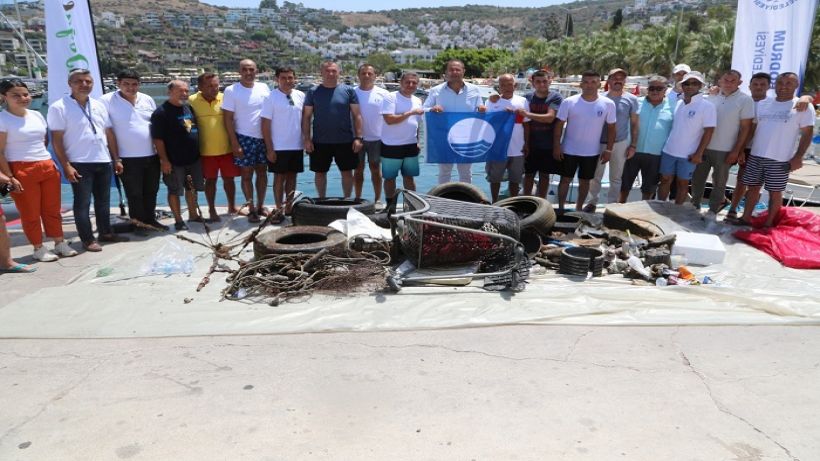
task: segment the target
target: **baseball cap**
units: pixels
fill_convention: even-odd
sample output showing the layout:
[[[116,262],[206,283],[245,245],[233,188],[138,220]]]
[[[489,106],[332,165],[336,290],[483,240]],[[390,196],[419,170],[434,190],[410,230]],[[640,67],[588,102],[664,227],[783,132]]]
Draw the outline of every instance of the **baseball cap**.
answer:
[[[676,74],[680,72],[690,73],[691,69],[688,65],[684,64],[677,64],[673,69],[672,74]]]
[[[613,76],[613,75],[618,73],[622,73],[625,75],[623,76],[628,76],[628,74],[624,69],[618,68],[616,68],[609,71],[608,76],[609,77]]]
[[[698,81],[703,84],[706,84],[705,79],[703,75],[699,72],[697,71],[691,71],[684,75],[683,79],[680,81],[685,82],[691,79],[694,79]]]

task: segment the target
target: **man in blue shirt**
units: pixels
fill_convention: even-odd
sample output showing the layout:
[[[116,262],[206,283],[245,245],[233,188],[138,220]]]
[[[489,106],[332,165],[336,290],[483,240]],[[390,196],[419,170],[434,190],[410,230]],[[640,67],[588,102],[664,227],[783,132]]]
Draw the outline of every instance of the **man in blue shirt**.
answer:
[[[478,86],[463,81],[465,68],[463,61],[452,59],[446,63],[445,70],[446,82],[431,88],[423,107],[434,112],[485,112],[486,108],[483,103]],[[450,182],[453,164],[439,164],[438,184]],[[460,182],[471,183],[471,163],[461,163],[457,166]]]
[[[306,92],[302,116],[302,132],[305,150],[310,156],[310,170],[315,173],[315,186],[320,199],[326,196],[327,176],[331,163],[335,161],[341,173],[342,189],[345,197],[351,197],[353,188],[353,173],[359,162],[358,154],[363,146],[363,125],[357,96],[353,87],[338,83],[339,67],[335,62],[327,61],[321,65],[322,83]]]
[[[661,154],[662,149],[668,137],[672,127],[674,108],[665,94],[667,82],[667,78],[657,75],[652,75],[648,81],[648,95],[640,102],[639,113],[639,128],[636,149],[628,151],[620,190],[619,203],[625,203],[636,178],[640,172],[642,180],[641,185],[642,199],[647,200],[651,198],[657,188]]]

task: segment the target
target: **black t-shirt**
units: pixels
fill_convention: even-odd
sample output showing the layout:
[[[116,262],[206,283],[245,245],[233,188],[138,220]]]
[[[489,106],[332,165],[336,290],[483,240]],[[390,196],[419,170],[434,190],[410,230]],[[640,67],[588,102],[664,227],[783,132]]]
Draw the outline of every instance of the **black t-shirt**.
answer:
[[[172,165],[179,166],[188,166],[199,160],[199,150],[198,129],[194,112],[188,104],[181,106],[176,106],[166,101],[154,111],[151,117],[151,138],[164,141],[167,155]]]
[[[529,147],[541,150],[552,150],[553,146],[554,132],[554,123],[543,123],[532,120],[529,123],[530,128]],[[545,98],[540,98],[533,92],[525,96],[529,103],[530,107],[530,112],[538,114],[546,114],[550,108],[557,111],[563,99],[561,95],[554,91],[550,91]]]

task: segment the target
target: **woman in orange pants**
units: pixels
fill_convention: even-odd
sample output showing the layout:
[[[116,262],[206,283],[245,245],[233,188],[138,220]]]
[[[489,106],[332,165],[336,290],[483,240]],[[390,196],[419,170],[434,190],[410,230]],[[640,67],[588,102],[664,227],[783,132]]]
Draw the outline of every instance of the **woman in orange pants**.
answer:
[[[21,217],[22,227],[27,238],[34,247],[34,258],[40,261],[55,261],[60,256],[74,256],[78,253],[69,246],[63,237],[62,220],[60,212],[61,198],[60,174],[50,155],[46,149],[46,139],[47,126],[44,118],[40,113],[28,109],[32,100],[27,87],[20,79],[8,79],[0,82],[0,92],[7,105],[7,109],[0,113],[0,171],[10,178],[14,189],[12,196]],[[50,252],[43,244],[43,227],[47,236],[53,238],[55,243],[54,249]]]

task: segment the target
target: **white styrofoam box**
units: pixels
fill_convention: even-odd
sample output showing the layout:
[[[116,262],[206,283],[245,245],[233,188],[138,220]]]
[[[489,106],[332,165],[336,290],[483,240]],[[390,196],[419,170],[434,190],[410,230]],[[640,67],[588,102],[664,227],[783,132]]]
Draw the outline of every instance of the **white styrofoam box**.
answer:
[[[676,241],[672,248],[672,255],[684,255],[688,264],[701,265],[719,264],[723,262],[726,254],[726,250],[723,244],[717,235],[701,233],[681,232],[676,232]]]

